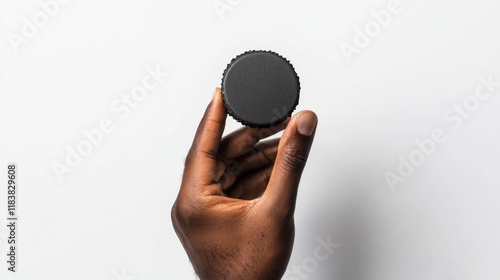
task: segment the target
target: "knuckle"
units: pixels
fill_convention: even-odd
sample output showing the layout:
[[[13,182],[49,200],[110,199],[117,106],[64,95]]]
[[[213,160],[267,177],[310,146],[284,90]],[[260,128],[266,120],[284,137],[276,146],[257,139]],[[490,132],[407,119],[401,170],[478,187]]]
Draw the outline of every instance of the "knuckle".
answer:
[[[184,199],[177,199],[173,206],[171,210],[171,216],[173,223],[184,228],[188,228],[192,225],[196,223],[200,218],[202,213],[196,205]]]
[[[227,171],[231,174],[237,176],[242,172],[240,163],[236,160],[231,160],[231,161],[227,163],[226,167],[226,171]]]
[[[200,131],[213,132],[218,132],[218,128],[225,125],[225,120],[210,117],[208,118],[204,118],[201,122],[199,127],[198,128],[198,133],[202,132]]]
[[[289,172],[294,173],[301,173],[304,168],[306,164],[307,160],[307,156],[301,149],[294,147],[285,147],[283,150],[282,156],[281,158],[283,163],[283,167]]]
[[[200,150],[201,154],[202,154],[208,158],[215,160],[218,160],[218,156],[217,151],[211,150]]]

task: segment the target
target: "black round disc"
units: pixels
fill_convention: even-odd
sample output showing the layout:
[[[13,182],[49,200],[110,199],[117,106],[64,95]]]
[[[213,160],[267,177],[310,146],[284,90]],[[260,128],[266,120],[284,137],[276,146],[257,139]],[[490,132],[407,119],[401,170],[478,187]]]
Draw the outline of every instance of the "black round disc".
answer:
[[[270,127],[280,123],[290,116],[298,104],[300,89],[300,84],[299,79],[293,67],[290,62],[275,52],[267,51],[248,51],[234,58],[224,71],[222,82],[222,93],[224,102],[229,115],[244,125],[252,127]]]

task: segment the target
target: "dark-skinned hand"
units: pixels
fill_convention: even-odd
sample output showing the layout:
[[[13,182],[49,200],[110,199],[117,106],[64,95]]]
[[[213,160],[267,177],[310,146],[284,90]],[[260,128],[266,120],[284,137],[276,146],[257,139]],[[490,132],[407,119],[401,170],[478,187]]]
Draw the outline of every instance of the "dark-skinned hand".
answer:
[[[222,138],[227,115],[223,102],[220,89],[217,89],[200,123],[190,150],[187,156],[180,191],[171,213],[174,228],[198,276],[203,280],[245,279],[254,280],[266,280],[281,279],[286,269],[292,250],[294,238],[294,212],[299,182],[310,151],[317,125],[317,116],[312,111],[302,111],[275,127],[263,129],[244,127]],[[280,139],[262,140],[267,137],[284,130]]]

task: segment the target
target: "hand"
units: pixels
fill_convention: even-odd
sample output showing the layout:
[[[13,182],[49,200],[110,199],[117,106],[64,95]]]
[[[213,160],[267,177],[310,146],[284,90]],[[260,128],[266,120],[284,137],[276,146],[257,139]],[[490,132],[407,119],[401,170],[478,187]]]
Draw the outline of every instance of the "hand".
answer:
[[[281,279],[286,269],[292,250],[294,238],[294,212],[298,186],[314,137],[317,121],[316,115],[310,111],[303,111],[276,127],[263,129],[244,127],[222,138],[227,114],[224,107],[220,89],[217,89],[212,101],[208,106],[199,126],[191,148],[186,159],[181,188],[171,214],[174,228],[190,259],[198,276],[203,280],[244,279]],[[284,129],[281,139],[259,141],[265,138]]]

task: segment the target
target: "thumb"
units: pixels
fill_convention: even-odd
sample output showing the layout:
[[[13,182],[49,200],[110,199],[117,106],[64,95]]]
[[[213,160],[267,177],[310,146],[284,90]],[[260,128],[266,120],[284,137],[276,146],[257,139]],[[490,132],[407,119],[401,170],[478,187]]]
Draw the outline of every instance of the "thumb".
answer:
[[[261,201],[270,213],[289,218],[293,217],[298,187],[303,170],[306,164],[309,153],[314,137],[318,120],[316,114],[311,111],[302,111],[294,116],[288,125],[281,138],[275,163],[267,188],[261,199]]]

